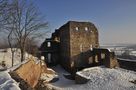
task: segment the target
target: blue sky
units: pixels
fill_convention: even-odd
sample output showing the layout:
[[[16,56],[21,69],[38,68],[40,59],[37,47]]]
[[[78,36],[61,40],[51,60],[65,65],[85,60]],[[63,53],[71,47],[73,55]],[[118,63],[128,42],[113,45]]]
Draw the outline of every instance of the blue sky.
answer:
[[[34,0],[35,4],[39,7],[39,9],[43,15],[45,15],[46,20],[49,22],[49,29],[52,33],[56,28],[58,28],[64,24],[68,21],[72,20],[83,21],[89,21],[95,24],[99,31],[99,36],[100,34],[99,40],[101,44],[109,44],[114,43],[112,44],[121,43],[132,43],[136,44],[136,4],[136,0]]]

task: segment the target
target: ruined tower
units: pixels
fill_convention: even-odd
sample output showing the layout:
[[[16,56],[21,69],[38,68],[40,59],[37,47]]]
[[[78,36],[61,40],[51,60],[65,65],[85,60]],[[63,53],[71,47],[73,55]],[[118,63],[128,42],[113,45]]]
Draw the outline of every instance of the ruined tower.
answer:
[[[113,53],[107,49],[100,48],[99,45],[99,38],[98,31],[94,24],[93,24],[89,22],[85,22],[69,21],[58,29],[57,28],[53,34],[52,32],[52,36],[50,39],[46,39],[44,43],[42,44],[41,49],[44,52],[42,53],[46,58],[46,62],[52,65],[53,64],[60,64],[68,71],[75,74],[76,71],[84,68],[89,67],[101,65],[105,65],[107,67],[111,68],[117,66],[117,61],[115,56],[114,53]]]
[[[61,61],[60,61],[63,67],[69,70],[75,67],[76,66],[80,67],[81,64],[81,68],[84,61],[84,65],[86,65],[89,61],[86,60],[86,57],[91,54],[90,53],[86,53],[94,48],[98,48],[99,47],[98,32],[98,31],[94,24],[93,24],[89,22],[80,22],[74,21],[70,21],[58,29],[60,32],[60,48],[61,46],[60,51]],[[84,54],[85,53],[87,54]],[[86,61],[86,64],[85,63]]]

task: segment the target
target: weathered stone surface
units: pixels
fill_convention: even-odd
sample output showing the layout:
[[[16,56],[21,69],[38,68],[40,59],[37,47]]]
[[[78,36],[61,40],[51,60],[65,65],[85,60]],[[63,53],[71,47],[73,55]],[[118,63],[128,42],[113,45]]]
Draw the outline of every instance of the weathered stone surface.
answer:
[[[23,64],[18,68],[11,72],[10,73],[10,74],[12,77],[13,78],[18,82],[20,83],[19,85],[22,90],[30,90],[34,89],[37,84],[39,81],[43,81],[47,83],[52,80],[55,76],[56,75],[55,71],[51,70],[53,69],[48,69],[46,65],[43,61],[37,61],[37,62],[32,59],[27,62],[28,63]]]
[[[33,88],[35,87],[35,86],[38,82],[41,72],[41,67],[40,63],[37,63],[33,60],[29,60],[28,62],[22,65],[18,68],[15,70],[14,71],[18,76],[26,82]]]
[[[59,45],[60,45],[58,41],[53,40],[49,38],[45,40],[42,44],[40,48],[41,54],[41,55],[45,57],[45,61],[48,66],[57,65],[58,63],[59,57],[60,59],[59,52]],[[48,45],[49,43],[49,47]]]
[[[10,72],[9,73],[13,79],[17,81],[18,83],[19,81],[19,86],[21,89],[22,90],[33,90],[33,88],[23,79],[14,71]]]
[[[110,59],[110,67],[108,68],[112,68],[119,67],[119,61],[118,63],[117,58],[113,58],[115,59]]]
[[[35,88],[35,90],[64,90],[61,88],[57,87],[50,84],[44,83],[41,81],[40,81]]]
[[[73,68],[77,67],[81,68],[80,67],[88,66],[86,65],[89,64],[87,59],[86,58],[87,55],[92,54],[90,53],[82,54],[84,53],[91,49],[91,48],[95,48],[99,47],[98,36],[98,31],[94,24],[93,24],[89,22],[81,22],[73,21],[69,21],[69,22],[65,24],[61,27],[59,28],[60,32],[60,47],[61,47],[60,51],[61,61],[60,61],[64,68],[65,68],[70,71],[73,71]],[[82,62],[83,60],[83,64]],[[77,62],[79,63],[76,63]]]
[[[112,57],[112,53],[107,49],[105,49],[99,48],[99,35],[98,31],[96,27],[93,23],[87,22],[69,21],[58,29],[53,33],[51,38],[47,40],[41,45],[42,50],[45,50],[46,53],[44,53],[47,59],[48,59],[48,54],[50,54],[51,62],[54,62],[53,58],[54,60],[60,64],[68,71],[72,74],[75,75],[76,71],[80,70],[84,68],[101,65],[105,65],[107,67],[112,68],[116,67],[118,63],[116,58],[114,54]],[[51,41],[52,47],[56,44],[52,42],[58,42],[56,43],[57,51],[59,52],[55,52],[56,50],[56,48],[54,48],[48,47],[52,50],[48,50],[47,46],[47,42],[50,41]],[[59,56],[59,58],[55,57],[58,56]]]

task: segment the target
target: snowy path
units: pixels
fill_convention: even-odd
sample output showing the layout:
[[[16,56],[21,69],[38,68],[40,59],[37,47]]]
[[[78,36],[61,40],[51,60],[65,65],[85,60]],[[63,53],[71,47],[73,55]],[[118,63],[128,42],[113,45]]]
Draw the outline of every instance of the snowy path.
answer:
[[[56,67],[51,68],[56,71],[59,77],[59,80],[57,82],[53,83],[52,84],[52,85],[63,88],[70,87],[70,86],[75,85],[75,81],[74,80],[70,80],[65,78],[64,75],[68,75],[70,74],[63,69],[61,68],[63,67],[58,66]]]

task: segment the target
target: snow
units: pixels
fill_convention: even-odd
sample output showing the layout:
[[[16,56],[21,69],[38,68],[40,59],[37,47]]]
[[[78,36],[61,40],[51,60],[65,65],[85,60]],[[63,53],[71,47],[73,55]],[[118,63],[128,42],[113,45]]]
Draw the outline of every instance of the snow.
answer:
[[[13,79],[12,79],[8,72],[11,71],[15,70],[17,68],[23,64],[26,64],[24,63],[28,62],[28,58],[35,58],[37,57],[33,57],[33,56],[26,53],[25,55],[25,59],[22,63],[20,60],[20,56],[21,58],[20,54],[20,50],[15,48],[13,48],[17,50],[16,51],[14,57],[14,65],[12,68],[11,65],[12,67],[11,63],[12,65],[11,54],[12,56],[11,49],[9,48],[5,49],[0,49],[0,90],[21,90],[18,85],[20,85]],[[2,65],[3,60],[4,61],[6,65],[4,68]],[[36,62],[38,63],[39,61],[37,60]]]
[[[17,82],[11,78],[11,77],[8,73],[7,71],[2,71],[4,72],[0,72],[0,90],[21,90],[19,87]]]
[[[54,73],[50,74],[44,73],[42,73],[40,79],[46,81],[44,82],[48,82],[52,80],[54,80],[52,79],[59,76]]]
[[[11,67],[12,62],[11,57],[12,53],[11,55],[11,51],[8,47],[8,49],[1,49],[0,54],[0,62],[5,61],[7,67]],[[19,59],[20,61],[20,56],[18,52],[18,50],[16,54],[15,52],[15,57],[16,61],[14,61],[14,65],[18,64],[19,63],[20,63]]]
[[[0,63],[1,65],[2,61],[4,61],[6,65],[6,67],[2,67],[0,64],[0,69],[2,69],[2,70],[6,68],[10,69],[8,68],[10,68],[14,69],[18,67],[22,64],[26,63],[29,57],[30,58],[36,58],[35,61],[37,58],[27,53],[25,53],[25,59],[22,63],[20,60],[21,60],[20,57],[21,59],[21,54],[20,49],[14,48],[16,50],[14,56],[14,67],[12,67],[12,61],[11,57],[12,57],[11,49],[9,48],[6,49],[0,49]],[[37,62],[38,64],[38,61]]]
[[[118,68],[119,69],[112,69],[101,67],[95,67],[91,68],[88,68],[83,70],[83,71],[78,72],[76,73],[90,79],[90,81],[86,84],[85,84],[82,86],[77,87],[73,87],[73,89],[76,89],[81,90],[86,87],[86,90],[91,90],[89,89],[94,90],[136,90],[136,85],[130,82],[131,81],[132,81],[136,80],[136,73],[131,71],[126,70]]]
[[[51,68],[56,71],[59,78],[59,80],[53,83],[47,85],[54,87],[58,87],[65,90],[136,90],[136,84],[130,82],[136,80],[136,72],[131,71],[119,68],[113,69],[106,68],[101,66],[89,68],[87,68],[81,71],[77,72],[77,74],[91,80],[88,83],[84,84],[75,84],[75,82],[74,80],[70,80],[64,77],[64,75],[69,75],[69,73],[67,72],[59,66],[54,66],[56,67]],[[15,54],[15,56],[14,67],[10,68],[11,66],[11,53],[10,49],[7,49],[7,52],[4,52],[4,50],[0,50],[0,63],[4,60],[7,66],[8,70],[4,71],[0,71],[0,90],[20,90],[19,86],[18,88],[18,83],[16,81],[12,79],[8,73],[8,71],[13,70],[18,67],[22,64],[26,63],[27,61],[20,63],[20,51],[17,51]],[[42,75],[44,76],[40,78],[48,79],[49,78],[44,78],[45,75]],[[49,75],[48,75],[48,77],[53,77]],[[0,68],[3,68],[1,65],[0,66]],[[39,63],[39,61],[36,62]],[[49,68],[48,70],[50,70]]]
[[[136,56],[136,51],[133,50],[129,52],[129,55]]]
[[[101,66],[89,68],[87,68],[81,71],[77,72],[77,74],[89,79],[91,80],[88,83],[84,84],[75,84],[75,82],[76,81],[67,79],[62,75],[65,74],[69,74],[59,66],[55,67],[54,70],[58,72],[59,76],[59,81],[58,81],[54,83],[52,83],[52,85],[60,88],[66,90],[136,90],[136,85],[133,83],[130,82],[136,80],[136,72],[131,71],[119,68],[114,69],[106,68]]]
[[[19,67],[22,63],[20,63],[20,54],[18,50],[15,52],[14,67],[11,68],[11,61],[12,63],[11,58],[11,49],[7,48],[9,49],[0,49],[0,63],[2,63],[4,61],[6,65],[4,68],[1,64],[0,66],[0,70],[2,70],[4,71],[0,71],[0,90],[20,90],[19,85],[18,87],[19,84],[13,79],[11,77],[8,72],[15,69],[15,68]]]

